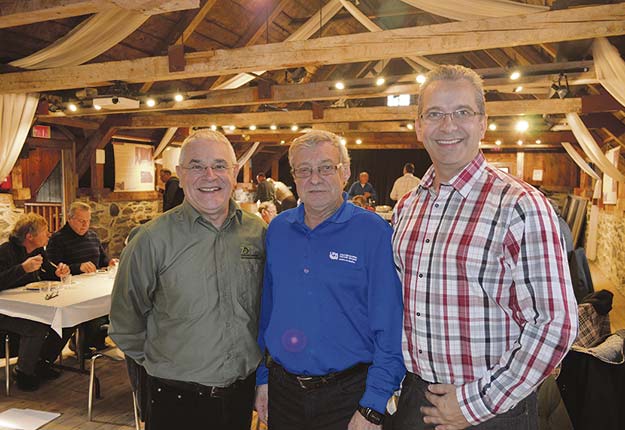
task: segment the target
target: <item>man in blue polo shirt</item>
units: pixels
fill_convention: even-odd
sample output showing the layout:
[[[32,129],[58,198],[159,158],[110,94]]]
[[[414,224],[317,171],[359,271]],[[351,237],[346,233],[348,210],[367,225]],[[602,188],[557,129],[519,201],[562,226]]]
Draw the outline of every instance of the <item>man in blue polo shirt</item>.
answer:
[[[405,372],[401,353],[402,305],[401,289],[392,258],[390,226],[379,216],[347,202],[343,189],[350,174],[350,161],[346,148],[332,132],[314,131],[294,140],[289,151],[289,161],[302,204],[277,216],[269,226],[266,242],[266,261],[258,343],[267,353],[266,366],[261,365],[257,372],[257,390],[256,407],[260,417],[272,430],[295,429],[378,429],[382,423],[388,399],[397,388]]]

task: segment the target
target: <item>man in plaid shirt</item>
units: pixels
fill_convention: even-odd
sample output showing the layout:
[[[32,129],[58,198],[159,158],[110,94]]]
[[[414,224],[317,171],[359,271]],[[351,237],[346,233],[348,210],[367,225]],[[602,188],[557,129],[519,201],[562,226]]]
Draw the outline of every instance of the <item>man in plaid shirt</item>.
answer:
[[[475,426],[480,429],[537,429],[536,388],[560,362],[575,339],[577,328],[577,308],[555,213],[544,196],[529,185],[488,165],[478,147],[487,127],[482,81],[476,73],[461,66],[442,66],[430,72],[419,94],[416,133],[431,157],[433,165],[425,174],[419,186],[400,200],[393,216],[395,231],[393,237],[394,258],[404,287],[403,355],[407,371],[393,424],[394,429],[421,429],[452,430]]]

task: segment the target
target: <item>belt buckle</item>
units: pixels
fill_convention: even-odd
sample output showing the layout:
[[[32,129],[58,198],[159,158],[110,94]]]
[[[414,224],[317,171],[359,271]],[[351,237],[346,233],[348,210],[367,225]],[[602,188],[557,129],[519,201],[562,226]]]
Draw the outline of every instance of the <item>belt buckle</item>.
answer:
[[[209,396],[212,398],[218,398],[222,397],[222,393],[220,393],[221,389],[221,387],[212,386],[210,389]]]
[[[311,381],[314,378],[311,376],[304,377],[302,376],[296,376],[296,378],[299,384],[302,389],[307,389],[309,388],[306,383]]]

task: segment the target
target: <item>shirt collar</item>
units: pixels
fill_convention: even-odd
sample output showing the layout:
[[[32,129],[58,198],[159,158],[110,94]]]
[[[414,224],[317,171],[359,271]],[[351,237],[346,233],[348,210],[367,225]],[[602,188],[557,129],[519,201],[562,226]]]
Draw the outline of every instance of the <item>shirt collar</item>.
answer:
[[[348,196],[346,192],[342,193],[343,202],[341,205],[330,217],[323,221],[323,223],[330,222],[337,223],[343,223],[348,221],[352,216],[355,206],[347,203]],[[305,205],[302,203],[293,210],[287,213],[286,220],[291,223],[295,223],[303,225],[305,224]]]
[[[191,225],[197,221],[201,219],[203,223],[211,225],[214,229],[214,227],[210,221],[206,220],[199,211],[198,211],[185,199],[181,205],[180,215],[190,223]],[[242,210],[234,200],[230,197],[229,203],[228,214],[222,226],[223,227],[229,224],[235,216],[238,222],[241,223],[242,217]]]
[[[455,176],[447,183],[457,191],[466,199],[470,191],[472,189],[486,167],[487,163],[482,152],[478,150],[478,153],[474,159],[468,164]],[[432,165],[425,174],[419,186],[428,189],[432,187],[435,179],[435,171]]]

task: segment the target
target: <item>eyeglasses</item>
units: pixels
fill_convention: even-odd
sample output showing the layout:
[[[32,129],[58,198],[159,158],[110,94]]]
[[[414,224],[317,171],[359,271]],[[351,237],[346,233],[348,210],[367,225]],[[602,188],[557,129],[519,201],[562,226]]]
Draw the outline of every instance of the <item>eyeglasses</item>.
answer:
[[[181,168],[189,171],[193,175],[201,175],[206,173],[209,167],[213,173],[217,175],[224,174],[234,167],[226,163],[216,163],[210,166],[206,166],[199,164],[193,164],[189,166],[180,166]]]
[[[476,116],[484,115],[484,112],[476,112],[470,109],[460,109],[450,112],[444,112],[433,110],[420,115],[420,118],[428,122],[433,123],[441,123],[445,118],[445,117],[449,116],[451,120],[458,122],[469,122]]]
[[[315,169],[311,167],[304,167],[292,169],[291,173],[295,178],[300,179],[304,179],[312,176],[314,170],[316,170],[320,176],[328,176],[334,174],[338,168],[342,166],[342,163],[336,165],[328,164],[324,164],[319,166]]]

